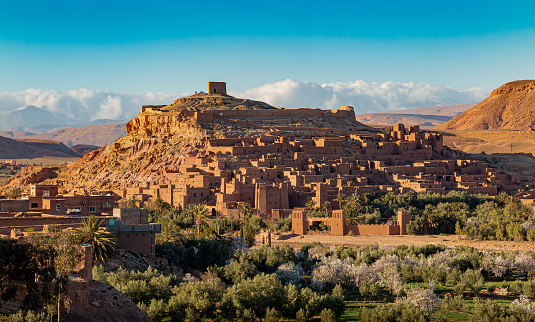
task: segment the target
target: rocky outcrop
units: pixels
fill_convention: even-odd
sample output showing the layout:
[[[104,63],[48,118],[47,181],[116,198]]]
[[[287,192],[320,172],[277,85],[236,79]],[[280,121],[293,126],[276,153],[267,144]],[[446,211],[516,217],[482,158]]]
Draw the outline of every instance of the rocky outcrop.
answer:
[[[169,110],[169,111],[186,109],[191,110],[200,110],[227,109],[274,109],[276,108],[264,102],[247,99],[236,98],[232,96],[217,94],[202,93],[180,98],[174,101],[170,104],[162,108],[164,110]]]
[[[535,81],[531,80],[524,80],[507,83],[496,89],[491,93],[489,97],[474,107],[449,121],[436,128],[439,130],[496,130],[500,129],[513,130],[535,130]]]
[[[122,186],[135,187],[150,184],[162,184],[166,182],[165,171],[179,168],[185,157],[203,155],[207,154],[207,138],[252,137],[278,132],[292,135],[323,136],[347,135],[357,131],[378,132],[356,121],[353,108],[346,105],[338,109],[326,110],[304,108],[296,109],[275,108],[266,103],[220,95],[207,94],[203,93],[179,99],[166,106],[142,106],[141,111],[136,118],[127,123],[125,127],[127,134],[108,146],[90,152],[80,159],[67,167],[55,178],[49,181],[60,183],[68,191],[89,191],[93,189],[114,189]]]

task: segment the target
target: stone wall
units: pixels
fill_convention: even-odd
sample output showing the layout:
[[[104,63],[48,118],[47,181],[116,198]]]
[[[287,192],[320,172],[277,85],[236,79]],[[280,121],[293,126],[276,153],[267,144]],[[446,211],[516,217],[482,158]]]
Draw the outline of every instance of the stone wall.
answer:
[[[26,228],[33,228],[38,231],[42,230],[44,225],[58,225],[63,228],[76,226],[80,224],[80,218],[72,217],[61,217],[52,216],[48,217],[35,217],[13,218],[0,218],[0,234],[9,235],[11,231],[11,229],[16,228],[23,230]]]
[[[118,247],[135,251],[139,253],[151,256],[155,256],[155,234],[161,232],[161,226],[158,224],[147,224],[145,225],[124,225],[108,226],[108,229],[117,235],[117,243]]]
[[[343,236],[351,232],[353,235],[395,235],[406,234],[406,226],[410,220],[411,217],[410,212],[398,212],[398,221],[401,225],[376,224],[368,225],[347,225],[345,221],[343,210],[336,210],[332,211],[332,217],[306,217],[306,211],[303,209],[295,209],[292,214],[292,233],[300,235],[306,235],[308,226],[314,222],[321,221],[326,225],[330,226],[331,230],[330,234],[333,236]]]
[[[28,212],[29,210],[29,203],[27,199],[2,199],[4,200],[0,200],[0,212]]]
[[[148,209],[144,208],[113,208],[113,217],[115,217],[122,221],[126,225],[133,225],[148,224]]]

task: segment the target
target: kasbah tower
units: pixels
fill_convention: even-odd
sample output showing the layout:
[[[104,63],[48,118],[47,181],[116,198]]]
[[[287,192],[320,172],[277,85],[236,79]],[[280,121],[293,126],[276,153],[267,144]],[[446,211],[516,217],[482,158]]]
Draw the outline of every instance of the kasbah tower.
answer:
[[[226,87],[226,83],[224,82],[208,82],[208,93],[212,94],[216,94],[227,95]]]

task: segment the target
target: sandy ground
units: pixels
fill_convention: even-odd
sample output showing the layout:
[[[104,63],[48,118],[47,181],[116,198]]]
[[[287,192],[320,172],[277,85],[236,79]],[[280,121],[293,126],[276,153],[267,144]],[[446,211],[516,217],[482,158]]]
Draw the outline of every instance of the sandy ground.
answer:
[[[279,236],[274,235],[272,241],[272,245],[288,244],[295,248],[299,248],[303,245],[310,242],[319,242],[325,245],[342,245],[355,246],[378,245],[382,247],[393,248],[399,245],[414,245],[421,246],[427,244],[438,243],[452,248],[459,245],[465,245],[477,248],[482,251],[517,250],[535,250],[535,242],[524,241],[520,243],[511,241],[488,241],[466,240],[457,235],[447,235],[443,236],[435,235],[427,235],[421,236],[405,235],[401,236],[397,235],[393,236],[340,236],[318,235],[305,235],[301,236],[288,234],[284,234]]]

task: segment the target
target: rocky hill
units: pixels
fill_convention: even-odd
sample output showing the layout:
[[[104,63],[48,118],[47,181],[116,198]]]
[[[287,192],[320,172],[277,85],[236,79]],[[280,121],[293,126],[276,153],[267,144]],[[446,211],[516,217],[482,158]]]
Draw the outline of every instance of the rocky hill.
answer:
[[[197,94],[186,97],[179,98],[169,105],[162,107],[162,110],[173,111],[185,109],[192,110],[203,110],[226,109],[238,109],[242,110],[255,109],[274,109],[276,108],[264,102],[237,98],[227,95],[218,94],[200,93],[202,94]]]
[[[357,121],[367,124],[382,125],[392,125],[396,123],[413,124],[423,126],[434,127],[442,124],[450,120],[454,117],[462,113],[475,106],[478,103],[467,103],[461,104],[447,106],[426,107],[406,110],[388,111],[376,113],[369,113],[356,116]]]
[[[105,124],[72,128],[65,128],[47,133],[25,136],[24,139],[52,140],[61,142],[70,147],[77,145],[90,145],[102,147],[111,143],[126,134],[125,127],[125,123],[118,123],[114,124]]]
[[[496,89],[491,93],[489,97],[474,107],[449,121],[436,128],[439,130],[535,130],[535,80],[520,80],[507,83]]]
[[[51,157],[78,157],[78,154],[60,142],[41,140],[28,140],[22,139],[16,140],[0,136],[0,159],[22,159],[20,158],[28,159],[46,156]]]
[[[333,110],[307,109],[283,109],[273,107],[265,103],[221,95],[206,95],[198,94],[177,100],[167,106],[143,106],[140,114],[126,125],[127,134],[109,145],[89,153],[79,160],[59,171],[53,182],[62,182],[63,187],[67,190],[82,192],[86,189],[111,189],[123,186],[135,187],[165,182],[164,173],[167,169],[173,169],[179,167],[187,156],[200,156],[207,155],[206,146],[208,138],[244,137],[258,136],[270,133],[291,133],[296,136],[325,135],[329,136],[352,133],[356,131],[377,132],[377,130],[366,126],[356,121],[353,107],[343,107]],[[13,176],[8,184],[15,185],[28,181],[23,177],[33,175],[29,173]]]

